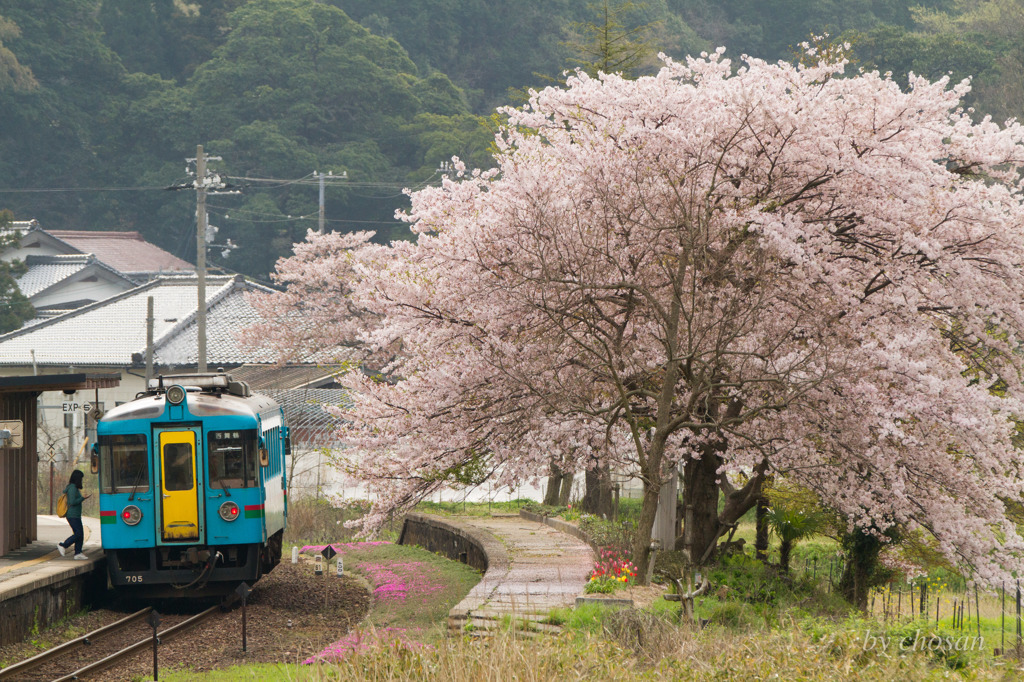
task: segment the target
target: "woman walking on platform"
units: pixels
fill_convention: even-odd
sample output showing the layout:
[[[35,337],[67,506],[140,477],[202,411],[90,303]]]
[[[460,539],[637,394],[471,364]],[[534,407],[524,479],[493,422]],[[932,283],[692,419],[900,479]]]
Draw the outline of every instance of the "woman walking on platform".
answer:
[[[84,560],[88,558],[82,553],[84,538],[84,533],[82,521],[82,502],[90,496],[82,496],[84,473],[76,469],[71,474],[69,483],[63,492],[67,497],[67,511],[65,516],[71,528],[73,534],[63,542],[57,545],[60,555],[65,556],[67,548],[74,544],[74,560]]]

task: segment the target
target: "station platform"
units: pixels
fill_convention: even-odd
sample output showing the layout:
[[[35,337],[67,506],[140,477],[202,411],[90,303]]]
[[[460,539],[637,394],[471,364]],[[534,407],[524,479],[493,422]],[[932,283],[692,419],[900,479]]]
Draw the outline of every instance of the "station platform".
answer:
[[[0,557],[0,644],[18,640],[31,628],[45,626],[82,607],[90,590],[106,583],[105,568],[105,556],[101,547],[100,520],[83,516],[84,537],[83,552],[88,558],[84,560],[73,560],[73,546],[63,558],[57,549],[57,544],[72,535],[66,519],[40,514],[37,518],[38,541]]]
[[[85,561],[73,559],[73,547],[68,550],[67,556],[61,557],[56,546],[72,534],[67,520],[56,516],[40,515],[37,518],[38,540],[26,546],[0,557],[0,596],[11,589],[13,585],[24,583],[27,576],[47,575],[57,573],[61,574],[70,571],[72,575],[82,572],[77,569],[84,568],[89,571],[95,563],[102,561],[104,557],[101,547],[100,520],[95,518],[83,517],[83,523],[85,539],[83,546],[83,552],[89,559]]]

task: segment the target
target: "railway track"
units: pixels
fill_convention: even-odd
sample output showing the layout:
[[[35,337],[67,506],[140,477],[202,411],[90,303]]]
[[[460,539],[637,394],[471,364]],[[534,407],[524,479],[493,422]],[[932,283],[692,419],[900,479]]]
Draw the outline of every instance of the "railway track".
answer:
[[[0,669],[0,681],[36,679],[60,682],[84,679],[137,654],[152,649],[153,644],[151,631],[149,636],[139,638],[134,643],[108,654],[110,646],[96,647],[101,653],[99,659],[82,666],[76,662],[77,670],[53,674],[53,670],[67,671],[71,664],[59,665],[60,660],[95,645],[100,639],[109,642],[114,635],[128,636],[133,631],[137,638],[144,628],[149,629],[147,619],[153,610],[150,606],[128,616],[76,639],[50,649],[36,656]],[[222,608],[218,605],[158,631],[158,640],[162,642],[183,633],[216,615]],[[171,617],[161,615],[162,622]]]

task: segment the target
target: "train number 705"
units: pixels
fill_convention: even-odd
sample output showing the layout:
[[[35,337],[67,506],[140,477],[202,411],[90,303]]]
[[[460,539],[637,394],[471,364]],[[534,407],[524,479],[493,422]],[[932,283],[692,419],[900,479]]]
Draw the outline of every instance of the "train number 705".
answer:
[[[139,583],[143,582],[143,576],[139,575],[126,575],[125,578],[126,582],[131,583]]]

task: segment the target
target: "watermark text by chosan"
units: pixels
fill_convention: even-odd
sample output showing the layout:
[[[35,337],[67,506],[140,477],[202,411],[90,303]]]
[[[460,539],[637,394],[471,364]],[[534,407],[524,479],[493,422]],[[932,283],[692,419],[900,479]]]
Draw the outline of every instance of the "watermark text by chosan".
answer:
[[[911,651],[947,652],[952,651],[981,651],[985,646],[984,637],[965,634],[958,636],[936,634],[919,629],[912,635],[899,636],[882,633],[873,634],[870,630],[865,631],[862,642],[864,651],[879,651],[885,653],[891,653]]]

